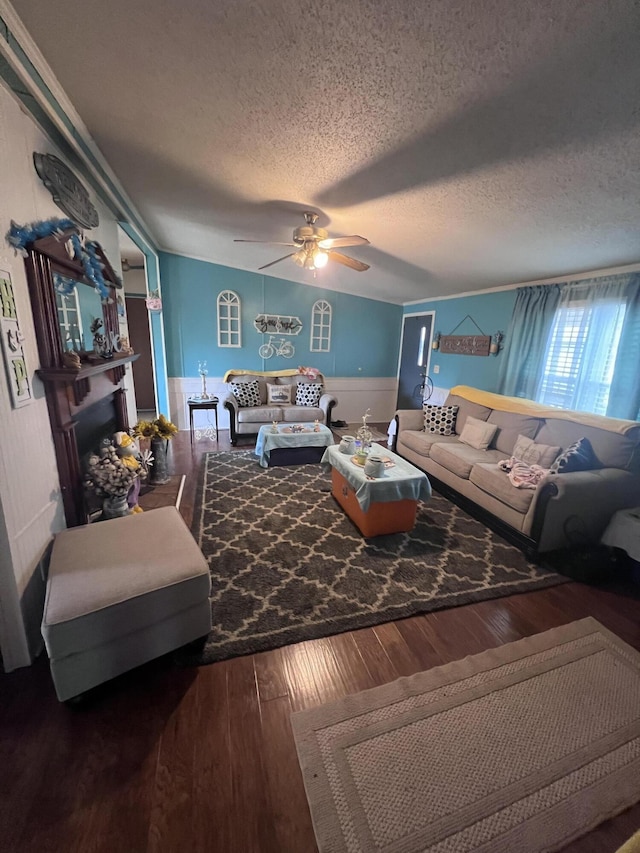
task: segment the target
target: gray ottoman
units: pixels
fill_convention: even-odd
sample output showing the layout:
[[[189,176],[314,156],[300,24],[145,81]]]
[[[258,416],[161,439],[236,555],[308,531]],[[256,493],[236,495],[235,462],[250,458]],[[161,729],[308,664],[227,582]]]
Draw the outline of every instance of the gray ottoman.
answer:
[[[164,507],[147,512],[62,531],[55,537],[50,564],[42,628],[57,696],[63,702],[117,675],[207,634],[211,630],[210,583],[208,565],[176,507]]]

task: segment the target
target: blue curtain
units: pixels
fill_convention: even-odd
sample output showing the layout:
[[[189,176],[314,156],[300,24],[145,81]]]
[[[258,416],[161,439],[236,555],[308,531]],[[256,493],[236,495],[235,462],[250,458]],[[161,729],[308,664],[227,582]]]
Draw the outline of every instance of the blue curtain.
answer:
[[[535,397],[544,363],[546,349],[556,310],[559,303],[562,287],[559,283],[518,288],[516,300],[502,358],[498,387],[499,393],[531,399]]]
[[[610,390],[607,412],[609,416],[635,420],[640,420],[640,274],[636,273],[631,276],[626,293],[626,309]]]

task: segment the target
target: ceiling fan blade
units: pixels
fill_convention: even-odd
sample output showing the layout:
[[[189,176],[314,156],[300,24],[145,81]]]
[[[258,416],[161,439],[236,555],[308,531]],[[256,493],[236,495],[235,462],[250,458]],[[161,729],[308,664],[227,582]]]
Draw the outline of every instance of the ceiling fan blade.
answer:
[[[288,242],[277,242],[256,240],[240,239],[234,239],[234,242],[257,243],[268,245],[292,246],[293,248],[296,244]]]
[[[265,269],[274,265],[288,258],[293,256],[297,252],[292,252],[274,261],[260,267],[257,269],[261,270]]]
[[[367,239],[357,235],[352,235],[350,236],[346,236],[334,238],[329,238],[319,241],[318,245],[324,249],[330,249],[342,247],[350,247],[360,245],[369,245],[370,241]]]
[[[370,268],[369,265],[338,252],[332,251],[328,252],[329,259],[335,261],[356,271],[365,271]]]

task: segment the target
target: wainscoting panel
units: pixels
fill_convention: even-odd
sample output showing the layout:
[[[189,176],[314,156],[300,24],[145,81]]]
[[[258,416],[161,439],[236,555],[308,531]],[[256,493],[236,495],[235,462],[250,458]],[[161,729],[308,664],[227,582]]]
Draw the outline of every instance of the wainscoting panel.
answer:
[[[394,415],[397,390],[397,379],[393,377],[332,377],[326,379],[326,389],[337,398],[338,404],[333,411],[333,420],[343,420],[349,423],[359,421],[369,407],[371,415],[371,422],[389,422]],[[188,430],[189,426],[187,400],[189,396],[199,394],[201,390],[201,381],[199,377],[171,377],[169,381],[169,395],[172,421],[182,430]],[[207,392],[221,399],[227,392],[227,387],[220,377],[207,376]],[[229,428],[228,413],[221,404],[218,408],[219,426],[221,430]],[[193,418],[198,418],[198,422],[205,417],[202,413],[196,413]]]

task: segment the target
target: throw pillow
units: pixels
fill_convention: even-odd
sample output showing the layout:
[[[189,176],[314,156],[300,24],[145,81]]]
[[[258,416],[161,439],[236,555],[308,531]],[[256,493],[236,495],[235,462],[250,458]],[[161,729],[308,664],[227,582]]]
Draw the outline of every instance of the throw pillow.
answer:
[[[323,385],[316,383],[299,383],[297,386],[295,404],[298,406],[317,407],[323,392]]]
[[[558,446],[549,446],[535,443],[532,439],[520,434],[517,439],[511,455],[520,461],[524,462],[529,465],[538,465],[543,468],[549,468],[562,449]]]
[[[267,383],[267,404],[291,404],[291,397],[292,385],[282,385]]]
[[[243,382],[229,383],[230,390],[237,399],[239,407],[257,407],[261,405],[258,383],[258,380]]]
[[[487,450],[498,429],[498,424],[491,424],[473,417],[468,416],[459,438],[460,441],[478,450]]]
[[[550,468],[550,473],[559,474],[581,471],[592,470],[599,467],[598,461],[591,444],[587,438],[583,437],[578,440],[557,457]]]
[[[459,406],[439,406],[423,404],[424,420],[424,431],[428,433],[449,436],[454,434],[455,422]]]

